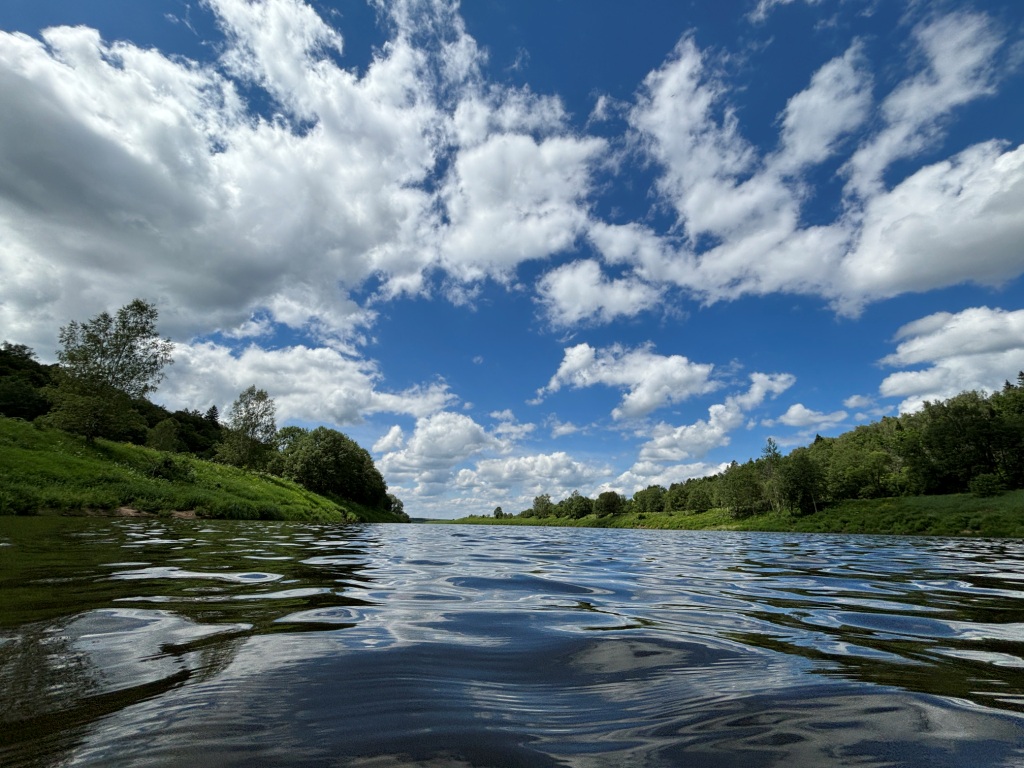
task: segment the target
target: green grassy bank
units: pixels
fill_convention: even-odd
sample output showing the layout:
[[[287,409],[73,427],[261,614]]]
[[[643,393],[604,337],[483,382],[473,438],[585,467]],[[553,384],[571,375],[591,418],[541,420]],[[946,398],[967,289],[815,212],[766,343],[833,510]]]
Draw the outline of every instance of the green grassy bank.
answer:
[[[77,513],[124,514],[185,514],[211,518],[301,520],[331,522],[355,521],[389,522],[398,520],[392,514],[350,502],[325,498],[283,478],[253,473],[180,454],[164,453],[142,447],[99,439],[90,444],[84,438],[53,429],[41,429],[21,420],[0,417],[0,514]]]
[[[808,516],[798,516],[787,513],[769,513],[736,520],[725,509],[713,509],[704,513],[652,514],[627,514],[604,517],[589,516],[579,519],[555,518],[508,518],[470,517],[448,522],[471,524],[670,529],[685,530],[719,530],[955,536],[1024,537],[1024,489],[993,497],[981,498],[965,494],[842,501]]]

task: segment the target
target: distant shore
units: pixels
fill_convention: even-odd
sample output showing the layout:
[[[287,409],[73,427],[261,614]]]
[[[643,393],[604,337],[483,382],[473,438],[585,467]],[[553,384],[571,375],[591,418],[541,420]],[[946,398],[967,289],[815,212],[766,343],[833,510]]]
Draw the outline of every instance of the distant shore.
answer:
[[[648,529],[788,532],[1007,538],[1024,538],[1024,489],[990,497],[978,497],[968,494],[955,494],[939,496],[914,496],[838,502],[810,515],[795,515],[787,512],[763,514],[737,519],[723,509],[712,509],[703,513],[633,513],[600,517],[591,515],[578,519],[552,517],[542,518],[512,516],[499,519],[482,516],[473,516],[452,520],[431,520],[430,523],[451,524],[622,528]]]

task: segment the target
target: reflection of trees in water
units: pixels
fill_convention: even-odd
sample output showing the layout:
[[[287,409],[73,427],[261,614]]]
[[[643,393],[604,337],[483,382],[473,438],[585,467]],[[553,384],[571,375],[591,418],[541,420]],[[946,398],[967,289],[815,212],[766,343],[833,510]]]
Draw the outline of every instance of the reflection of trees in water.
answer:
[[[336,527],[190,521],[41,518],[24,521],[5,546],[0,581],[6,599],[0,604],[0,752],[0,765],[55,759],[76,744],[95,720],[181,686],[214,677],[229,665],[249,637],[270,632],[328,628],[324,624],[278,623],[283,617],[313,608],[359,605],[364,601],[338,594],[360,579],[358,572],[365,562],[364,550],[346,538],[350,532]],[[301,561],[331,553],[331,565],[306,565]]]
[[[745,633],[729,633],[730,637],[745,644],[825,663],[818,671],[823,674],[885,686],[896,686],[904,690],[970,701],[980,706],[1024,713],[1024,667],[998,663],[1000,658],[1020,664],[1024,643],[991,639],[973,640],[946,638],[941,640],[896,638],[857,627],[809,628],[798,620],[765,612],[750,615],[780,626],[777,634]],[[793,630],[786,634],[786,626]],[[811,630],[817,637],[810,638]]]
[[[190,682],[202,681],[218,674],[230,663],[248,634],[237,631],[202,636],[191,642],[161,643],[161,636],[130,638],[131,656],[113,662],[103,650],[84,644],[80,624],[89,622],[92,612],[62,622],[28,624],[0,639],[0,688],[5,694],[0,700],[0,764],[36,761],[59,754],[76,745],[89,723]],[[178,619],[179,629],[188,622]]]

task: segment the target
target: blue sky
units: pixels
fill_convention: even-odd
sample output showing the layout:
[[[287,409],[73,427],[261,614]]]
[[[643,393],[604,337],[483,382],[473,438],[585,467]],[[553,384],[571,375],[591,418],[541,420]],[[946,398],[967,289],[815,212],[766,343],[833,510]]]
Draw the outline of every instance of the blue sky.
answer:
[[[968,389],[992,390],[1024,368],[1024,6],[1017,2],[882,2],[875,0],[738,0],[720,3],[514,2],[295,0],[113,1],[7,0],[0,15],[0,335],[53,361],[58,327],[143,296],[159,304],[162,330],[176,342],[175,362],[154,399],[172,408],[225,408],[250,383],[266,389],[277,402],[279,424],[331,425],[365,445],[412,515],[446,517],[523,509],[540,493],[632,491],[715,472],[728,462],[757,456],[769,435],[786,449]]]

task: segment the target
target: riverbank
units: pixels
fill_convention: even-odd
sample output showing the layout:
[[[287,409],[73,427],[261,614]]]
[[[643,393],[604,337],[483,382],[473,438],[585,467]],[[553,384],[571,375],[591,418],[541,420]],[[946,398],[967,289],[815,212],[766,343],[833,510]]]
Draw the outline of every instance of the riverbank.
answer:
[[[736,520],[724,509],[713,509],[703,513],[648,514],[637,513],[599,517],[592,515],[580,519],[558,518],[509,518],[471,517],[448,521],[430,522],[484,525],[506,525],[744,531],[956,536],[1024,538],[1024,491],[1019,490],[987,498],[963,494],[842,501],[806,516],[797,516],[788,512],[757,515]]]
[[[0,514],[32,515],[38,513],[192,516],[209,518],[301,520],[331,522],[398,522],[397,516],[351,502],[326,498],[282,478],[244,470],[191,457],[98,439],[91,444],[83,438],[54,429],[41,429],[18,419],[0,418]]]

